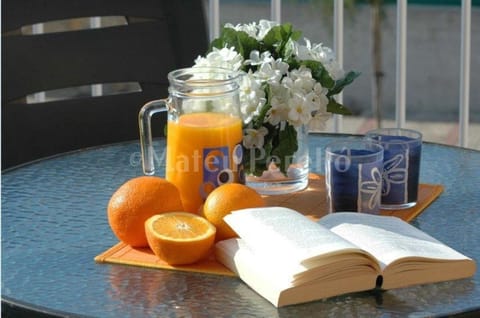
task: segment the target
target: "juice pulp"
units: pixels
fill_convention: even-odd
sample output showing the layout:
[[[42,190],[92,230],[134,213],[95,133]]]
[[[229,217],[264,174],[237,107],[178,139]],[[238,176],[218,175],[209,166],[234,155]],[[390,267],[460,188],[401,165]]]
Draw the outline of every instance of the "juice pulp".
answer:
[[[221,113],[188,113],[180,116],[176,122],[170,120],[167,125],[167,147],[166,178],[178,187],[185,210],[196,214],[199,208],[208,194],[219,185],[230,182],[242,182],[242,148],[241,144],[242,138],[242,122],[240,118]]]

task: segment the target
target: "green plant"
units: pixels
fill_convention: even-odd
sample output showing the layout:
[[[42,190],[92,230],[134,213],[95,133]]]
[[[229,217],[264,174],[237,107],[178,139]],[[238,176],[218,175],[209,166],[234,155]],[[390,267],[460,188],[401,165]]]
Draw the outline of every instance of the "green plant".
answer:
[[[205,57],[199,57],[195,62],[197,66],[211,66],[222,67],[245,72],[242,83],[240,96],[244,121],[244,135],[243,144],[247,158],[255,158],[254,162],[246,161],[246,171],[259,176],[269,165],[269,158],[280,158],[279,162],[275,162],[283,173],[287,171],[286,161],[281,159],[293,156],[298,147],[296,129],[304,124],[317,129],[321,129],[332,113],[343,114],[350,114],[350,110],[335,100],[335,96],[358,77],[359,73],[352,71],[346,73],[338,64],[331,49],[320,44],[312,44],[307,38],[304,45],[299,43],[301,33],[288,23],[280,25],[271,21],[262,20],[257,23],[234,25],[226,24],[219,38],[213,40],[209,51]]]

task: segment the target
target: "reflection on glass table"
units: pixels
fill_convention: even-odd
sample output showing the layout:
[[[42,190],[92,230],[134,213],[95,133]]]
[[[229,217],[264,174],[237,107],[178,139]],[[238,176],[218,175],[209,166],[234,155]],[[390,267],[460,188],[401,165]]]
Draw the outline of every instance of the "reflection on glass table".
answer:
[[[117,187],[128,179],[142,174],[139,142],[133,141],[77,151],[35,162],[2,172],[2,296],[5,300],[27,304],[35,308],[54,313],[106,317],[144,317],[148,316],[209,317],[249,316],[256,317],[309,317],[313,315],[386,317],[442,315],[480,309],[480,273],[469,279],[392,290],[386,292],[374,291],[351,294],[314,302],[277,309],[236,278],[117,265],[96,264],[92,258],[117,242],[109,227],[106,215],[108,200]],[[480,222],[478,186],[480,182],[480,152],[472,150],[425,143],[421,163],[421,183],[443,184],[445,192],[411,223],[417,227],[479,262],[480,258]],[[324,173],[324,157],[325,145],[340,136],[325,134],[310,135],[310,167],[313,172]],[[155,140],[158,175],[163,175],[165,152],[165,140]]]

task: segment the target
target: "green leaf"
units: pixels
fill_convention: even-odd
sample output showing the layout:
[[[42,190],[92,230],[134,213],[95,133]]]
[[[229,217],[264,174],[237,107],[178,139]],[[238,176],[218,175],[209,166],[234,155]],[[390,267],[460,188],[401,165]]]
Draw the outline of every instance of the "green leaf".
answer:
[[[297,41],[299,38],[300,40],[300,38],[302,34],[302,32],[298,30],[296,30],[292,32],[291,37],[292,40]]]
[[[212,41],[210,47],[210,52],[213,47],[220,49],[226,47],[234,47],[237,52],[246,58],[248,58],[251,51],[258,48],[260,44],[256,39],[250,36],[244,31],[237,31],[231,28],[223,28],[220,37]]]
[[[327,112],[344,115],[352,115],[352,112],[347,108],[341,104],[339,103],[332,97],[333,98],[329,98],[329,102],[327,105]]]
[[[289,71],[293,70],[294,69],[298,69],[300,66],[300,61],[294,58],[290,57],[284,61],[289,64]]]
[[[272,93],[272,89],[270,85],[263,84],[265,93],[266,93],[267,101],[262,107],[259,111],[259,113],[253,121],[253,128],[258,129],[262,126],[263,126],[265,121],[265,117],[266,117],[268,112],[271,108],[272,107],[270,102],[271,100]],[[268,126],[266,127],[270,130]]]
[[[264,36],[263,43],[264,41],[265,46],[269,47],[273,47],[277,44],[278,44],[283,41],[282,35],[281,26],[275,26],[270,29],[268,33]]]
[[[330,90],[334,88],[335,86],[335,82],[331,77],[321,62],[312,60],[305,60],[300,62],[300,64],[305,66],[309,68],[311,70],[312,76],[316,81],[320,82],[321,85],[326,88]]]
[[[337,94],[341,92],[344,88],[345,87],[353,82],[356,78],[360,76],[361,72],[349,71],[344,78],[337,81],[336,80],[335,86],[331,89],[327,95],[329,97]]]
[[[244,158],[243,162],[246,173],[250,173],[256,176],[261,176],[264,171],[268,169],[268,164],[267,159],[271,159],[272,142],[271,138],[267,136],[262,150],[256,148],[250,149],[244,148]]]
[[[285,58],[291,54],[291,45],[288,44],[293,40],[297,40],[301,36],[301,32],[296,30],[294,31],[291,23],[287,23],[272,27],[269,31],[264,37],[263,42],[265,47],[262,48],[262,51],[269,50],[275,58],[281,57]]]
[[[215,38],[210,44],[210,46],[208,52],[210,52],[212,51],[214,47],[220,49],[224,47],[225,46],[224,42],[222,38]]]
[[[256,176],[261,176],[265,170],[267,170],[268,165],[267,164],[266,159],[268,156],[263,153],[260,149],[254,148],[256,149],[252,149],[254,152],[255,156],[255,160],[253,166],[250,166],[250,172],[254,174]],[[267,143],[263,149],[267,150],[269,145]]]
[[[293,158],[294,153],[298,150],[297,132],[294,126],[287,124],[286,128],[279,131],[278,136],[273,149],[272,150],[272,155],[278,157],[280,161],[276,163],[282,173],[286,174],[288,167],[291,163]]]
[[[295,52],[295,47],[293,41],[289,41],[284,48],[283,57],[284,55],[283,61],[287,63],[291,59]]]

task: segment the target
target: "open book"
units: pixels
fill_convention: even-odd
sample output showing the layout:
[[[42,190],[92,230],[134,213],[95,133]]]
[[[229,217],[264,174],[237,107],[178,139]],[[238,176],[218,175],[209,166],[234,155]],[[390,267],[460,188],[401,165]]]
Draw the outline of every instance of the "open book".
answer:
[[[316,223],[294,210],[281,207],[238,210],[226,216],[225,220],[241,237],[217,242],[215,250],[216,259],[238,274],[243,281],[277,307],[310,301],[347,293],[367,290],[375,288],[390,289],[413,285],[464,278],[474,275],[476,268],[475,261],[463,255],[409,224],[395,217],[379,216],[357,213],[336,213],[325,216]]]

